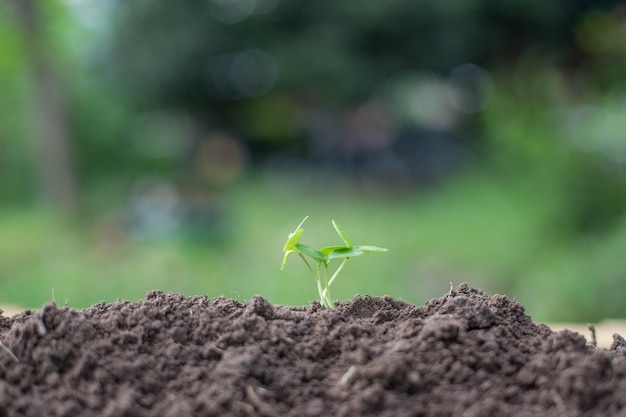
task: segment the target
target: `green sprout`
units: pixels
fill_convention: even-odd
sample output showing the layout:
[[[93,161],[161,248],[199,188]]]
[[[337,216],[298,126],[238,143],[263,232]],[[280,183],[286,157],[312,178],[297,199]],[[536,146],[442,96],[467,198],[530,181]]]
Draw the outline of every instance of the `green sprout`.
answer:
[[[332,224],[335,230],[344,243],[344,245],[336,246],[328,246],[317,249],[299,242],[304,230],[302,226],[309,216],[306,216],[297,227],[295,231],[289,234],[283,249],[284,253],[281,270],[285,267],[287,261],[290,255],[295,253],[303,260],[309,270],[313,275],[316,282],[321,305],[326,308],[334,308],[334,303],[330,291],[330,287],[343,269],[351,257],[359,256],[367,252],[385,252],[389,249],[368,245],[354,246],[351,241],[335,220],[332,220]],[[329,263],[336,259],[342,259],[341,263],[329,278]],[[312,259],[316,266],[315,270],[307,257]],[[322,275],[322,266],[323,268],[323,278]]]

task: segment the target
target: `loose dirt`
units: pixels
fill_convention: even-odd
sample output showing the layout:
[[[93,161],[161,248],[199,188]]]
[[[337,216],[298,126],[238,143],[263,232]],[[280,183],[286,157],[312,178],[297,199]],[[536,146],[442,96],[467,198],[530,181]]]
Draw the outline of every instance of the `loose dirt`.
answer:
[[[81,311],[48,303],[40,311],[28,311],[12,317],[0,317],[0,365],[0,416],[434,416],[626,416],[626,342],[616,335],[610,350],[593,347],[579,334],[568,331],[555,332],[525,315],[523,306],[501,295],[490,296],[464,284],[419,308],[388,297],[359,297],[340,303],[335,310],[322,310],[317,302],[303,308],[272,305],[263,298],[254,296],[247,304],[225,298],[188,297],[154,291],[138,302],[100,303]]]

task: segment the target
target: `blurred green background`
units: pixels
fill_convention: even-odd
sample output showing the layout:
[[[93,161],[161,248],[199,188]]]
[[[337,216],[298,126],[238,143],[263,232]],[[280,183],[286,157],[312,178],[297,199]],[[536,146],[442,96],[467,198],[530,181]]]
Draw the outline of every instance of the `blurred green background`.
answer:
[[[626,8],[621,1],[390,0],[385,2],[274,0],[211,0],[188,2],[161,0],[7,0],[0,3],[0,303],[36,308],[52,298],[81,309],[101,300],[140,299],[150,289],[246,299],[257,293],[278,304],[304,304],[316,298],[315,283],[295,257],[281,273],[282,244],[304,215],[309,215],[302,242],[316,246],[340,243],[329,221],[335,218],[356,243],[389,247],[390,252],[353,259],[333,287],[335,299],[347,299],[357,294],[390,295],[418,305],[464,281],[491,293],[502,293],[523,303],[535,320],[593,321],[626,316],[623,295],[626,281]]]

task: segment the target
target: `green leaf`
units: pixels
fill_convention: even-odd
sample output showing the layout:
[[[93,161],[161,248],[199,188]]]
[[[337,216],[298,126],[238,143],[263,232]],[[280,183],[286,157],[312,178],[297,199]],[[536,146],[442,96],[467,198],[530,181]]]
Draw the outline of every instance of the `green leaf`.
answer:
[[[332,219],[332,224],[336,231],[340,237],[345,243],[347,247],[351,247],[353,246],[351,241],[347,235],[334,219],[333,221]]]
[[[288,259],[291,254],[296,253],[296,251],[292,250],[287,250],[284,255],[281,267],[281,269],[282,271],[285,267],[286,263]]]
[[[380,247],[368,245],[363,245],[361,246],[356,246],[353,248],[358,249],[364,252],[387,252],[388,250],[389,249]]]
[[[296,230],[288,235],[288,238],[283,248],[283,252],[291,251],[295,250],[301,236],[304,230],[301,226],[302,226],[304,222],[308,219],[307,215],[300,223],[297,227]]]
[[[316,260],[317,261],[324,262],[327,260],[326,259],[324,255],[321,251],[307,245],[306,245],[298,243],[296,245],[296,249],[300,252]]]
[[[329,247],[324,247],[320,249],[320,250],[324,256],[327,256],[334,251],[336,251],[342,249],[348,249],[351,247],[343,246],[327,246]]]
[[[333,259],[346,258],[354,257],[362,255],[364,252],[356,247],[352,248],[344,248],[338,249],[330,253],[329,253],[327,257],[329,261]]]
[[[289,234],[288,239],[285,244],[283,248],[284,252],[292,250],[295,248],[304,230],[302,229],[298,229],[292,233]]]

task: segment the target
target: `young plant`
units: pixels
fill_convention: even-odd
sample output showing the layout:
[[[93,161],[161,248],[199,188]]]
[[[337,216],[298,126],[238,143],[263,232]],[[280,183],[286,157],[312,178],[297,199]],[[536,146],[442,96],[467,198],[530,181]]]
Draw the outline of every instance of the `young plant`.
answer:
[[[307,215],[297,227],[295,231],[289,234],[283,249],[284,253],[281,270],[285,267],[287,261],[290,255],[295,253],[302,259],[307,267],[311,272],[316,282],[321,305],[326,308],[334,308],[334,303],[330,291],[330,287],[347,263],[350,258],[362,255],[367,252],[385,252],[389,249],[368,245],[354,246],[348,236],[340,227],[334,219],[331,224],[345,245],[323,247],[319,249],[300,243],[300,239],[304,229],[301,227],[308,218]],[[341,260],[341,264],[337,268],[331,276],[329,276],[329,263],[335,259]],[[315,264],[316,268],[314,268],[307,258],[308,256]]]

